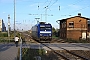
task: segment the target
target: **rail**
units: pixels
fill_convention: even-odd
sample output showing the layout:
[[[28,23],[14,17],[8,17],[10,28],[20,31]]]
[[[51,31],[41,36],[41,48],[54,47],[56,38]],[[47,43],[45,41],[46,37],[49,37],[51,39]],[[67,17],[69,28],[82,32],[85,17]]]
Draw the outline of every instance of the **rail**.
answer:
[[[45,46],[51,50],[55,53],[67,60],[68,60],[72,59],[67,57],[61,53],[59,53],[53,49],[46,45],[42,43],[41,44]],[[60,48],[64,50],[70,54],[72,54],[72,55],[80,58],[84,60],[90,60],[88,58],[78,55],[66,49],[59,47]],[[40,43],[39,41],[38,43]]]

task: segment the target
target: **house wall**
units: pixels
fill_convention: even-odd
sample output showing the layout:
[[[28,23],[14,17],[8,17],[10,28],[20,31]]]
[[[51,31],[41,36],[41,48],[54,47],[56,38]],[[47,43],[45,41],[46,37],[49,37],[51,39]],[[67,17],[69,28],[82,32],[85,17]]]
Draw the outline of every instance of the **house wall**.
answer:
[[[74,31],[68,31],[67,34],[67,38],[70,39],[76,40],[83,39],[83,35],[82,37],[83,33],[86,33],[87,35],[86,31],[80,32],[82,31],[76,30],[72,30]],[[86,36],[84,39],[87,38]]]
[[[69,38],[76,40],[80,40],[78,39],[82,38],[82,33],[86,33],[87,35],[87,20],[84,18],[82,18],[78,16],[76,17],[70,18],[66,20],[64,21],[60,21],[60,38],[68,39]],[[66,27],[65,28],[61,28],[62,24],[62,22],[65,22],[66,21]],[[68,23],[72,22],[71,23],[73,22],[73,26],[69,26],[71,25]],[[63,36],[64,34],[65,36]],[[67,35],[65,35],[65,34],[66,34]],[[86,36],[86,38],[87,38],[87,37]]]
[[[87,33],[87,20],[83,18],[77,17],[69,19],[67,21],[67,38],[71,38],[75,40],[80,40],[78,39],[82,38],[82,33]],[[69,27],[69,22],[70,22],[73,21],[74,23],[74,27],[73,28]]]
[[[69,19],[67,21],[67,29],[69,25],[68,23],[71,21],[75,22],[74,23],[74,28],[87,28],[87,20],[83,18],[77,17]]]

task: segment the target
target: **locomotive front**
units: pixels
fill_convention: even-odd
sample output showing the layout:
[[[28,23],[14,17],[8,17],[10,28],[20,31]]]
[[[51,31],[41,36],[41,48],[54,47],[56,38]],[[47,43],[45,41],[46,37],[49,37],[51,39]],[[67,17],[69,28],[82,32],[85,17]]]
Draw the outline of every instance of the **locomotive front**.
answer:
[[[52,38],[52,28],[51,24],[40,24],[40,30],[39,34],[40,40],[46,40],[44,41],[48,40],[51,40]]]

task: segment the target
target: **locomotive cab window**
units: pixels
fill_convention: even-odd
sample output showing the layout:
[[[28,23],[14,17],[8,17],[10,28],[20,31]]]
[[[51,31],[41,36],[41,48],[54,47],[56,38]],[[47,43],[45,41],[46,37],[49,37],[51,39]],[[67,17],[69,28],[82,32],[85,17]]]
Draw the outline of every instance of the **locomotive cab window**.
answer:
[[[40,30],[45,30],[45,27],[40,27]]]
[[[49,25],[40,25],[40,30],[51,30],[51,26]]]
[[[51,30],[51,25],[46,25],[46,30]]]
[[[46,30],[51,30],[51,28],[50,27],[46,27]]]
[[[45,30],[45,26],[44,25],[40,25],[40,30]]]

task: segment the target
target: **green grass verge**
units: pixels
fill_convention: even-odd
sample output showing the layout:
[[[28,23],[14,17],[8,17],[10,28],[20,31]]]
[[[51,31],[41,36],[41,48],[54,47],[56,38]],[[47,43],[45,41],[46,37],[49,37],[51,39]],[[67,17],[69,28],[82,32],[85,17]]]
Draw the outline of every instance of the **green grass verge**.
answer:
[[[40,50],[36,49],[24,48],[22,48],[22,60],[35,60],[35,57],[40,56],[41,58],[44,54],[45,56],[45,50],[41,49]],[[20,54],[20,49],[18,49],[18,56],[17,60],[19,60]]]
[[[90,43],[90,40],[76,40],[68,39],[66,40],[65,41],[65,42],[74,43]]]
[[[38,56],[42,57],[41,58],[41,60],[60,60],[60,59],[57,54],[56,54],[52,51],[47,51],[47,53],[45,53],[45,50],[41,49],[40,50],[36,49],[24,48],[22,48],[22,60],[38,60],[34,58]],[[20,50],[19,48],[18,50],[18,59],[16,60],[19,60]]]
[[[58,39],[60,37],[52,36],[52,38]]]
[[[14,40],[0,40],[0,43],[10,42],[14,42]]]

